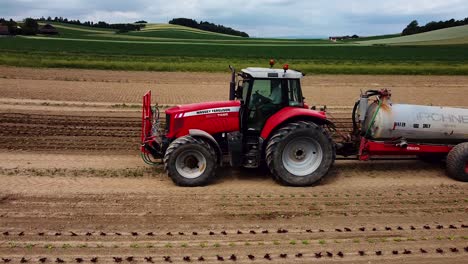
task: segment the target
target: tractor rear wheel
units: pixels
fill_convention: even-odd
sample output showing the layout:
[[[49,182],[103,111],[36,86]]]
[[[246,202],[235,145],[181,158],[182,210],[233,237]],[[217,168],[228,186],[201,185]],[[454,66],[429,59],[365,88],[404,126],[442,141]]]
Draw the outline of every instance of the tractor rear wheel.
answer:
[[[266,149],[266,159],[268,167],[276,180],[283,184],[291,186],[309,186],[318,182],[326,175],[333,164],[335,159],[335,150],[333,141],[326,131],[320,126],[311,122],[300,121],[300,122],[291,123],[278,130],[271,138]]]
[[[207,143],[201,139],[195,138],[191,136],[184,136],[173,141],[169,146],[165,153],[164,160],[165,169],[175,184],[182,186],[194,187],[195,186],[202,186],[207,184],[214,179],[217,165],[216,162],[217,158],[214,149]]]
[[[459,181],[468,182],[468,141],[457,145],[450,151],[447,157],[447,172],[450,177]]]

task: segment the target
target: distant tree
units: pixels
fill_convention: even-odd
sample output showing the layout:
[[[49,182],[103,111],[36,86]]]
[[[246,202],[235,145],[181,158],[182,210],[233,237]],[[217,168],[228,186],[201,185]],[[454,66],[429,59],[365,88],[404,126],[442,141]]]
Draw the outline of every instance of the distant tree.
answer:
[[[27,35],[34,35],[38,33],[38,29],[39,27],[38,23],[35,19],[31,18],[26,18],[23,23],[22,28],[22,34]]]
[[[438,22],[432,21],[423,26],[419,26],[418,22],[415,20],[413,21],[403,30],[402,35],[410,35],[425,32],[442,29],[452,27],[466,25],[468,25],[468,18],[463,19],[465,20],[458,20],[452,19],[445,21],[440,21]]]
[[[52,21],[52,19],[49,15],[47,18],[47,21]]]
[[[200,21],[200,23],[199,24],[196,20],[185,18],[175,18],[171,20],[170,19],[169,24],[174,24],[188,27],[195,28],[207,31],[220,33],[237,36],[246,37],[250,37],[247,33],[235,30],[231,28],[223,26],[224,25],[216,25],[212,23],[205,21]]]
[[[148,22],[144,20],[139,20],[141,21],[137,21],[134,23],[141,24],[147,24]]]
[[[185,26],[187,27],[198,28],[199,25],[198,22],[192,19],[184,18],[175,18],[171,20],[170,19],[169,24],[173,24]]]
[[[417,21],[418,20],[414,20],[403,30],[402,35],[409,35],[418,33],[418,29],[419,25]]]
[[[355,34],[350,37],[354,39],[360,38],[359,37],[359,36]]]

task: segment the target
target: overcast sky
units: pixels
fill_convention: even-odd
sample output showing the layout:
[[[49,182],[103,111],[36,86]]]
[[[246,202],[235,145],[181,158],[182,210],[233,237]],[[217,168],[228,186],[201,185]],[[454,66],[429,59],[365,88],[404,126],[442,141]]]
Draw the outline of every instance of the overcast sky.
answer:
[[[353,34],[364,35],[374,35],[400,32],[411,20],[416,19],[422,24],[434,20],[461,19],[468,16],[468,0],[362,0],[312,0],[308,1],[294,0],[155,0],[133,0],[129,1],[113,0],[0,0],[0,17],[11,18],[19,20],[27,17],[60,16],[72,19],[113,22],[133,22],[139,20],[145,20],[149,22],[165,23],[169,20],[176,17],[184,17],[207,21],[231,27],[246,32],[251,36],[262,37],[299,36],[310,37]]]

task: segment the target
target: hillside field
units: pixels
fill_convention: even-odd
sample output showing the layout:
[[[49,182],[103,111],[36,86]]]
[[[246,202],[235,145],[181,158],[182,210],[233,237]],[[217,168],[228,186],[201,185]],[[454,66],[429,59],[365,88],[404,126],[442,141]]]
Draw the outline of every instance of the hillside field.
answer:
[[[431,31],[418,34],[411,35],[405,36],[400,36],[392,38],[377,39],[373,40],[359,42],[360,44],[369,45],[381,44],[396,45],[441,45],[460,44],[464,44],[468,43],[468,25],[460,26]]]
[[[148,24],[144,30],[118,34],[111,30],[57,23],[52,23],[61,33],[57,36],[22,36],[7,38],[0,38],[0,64],[14,66],[43,67],[85,68],[96,69],[170,71],[199,71],[218,72],[227,71],[227,65],[232,64],[240,68],[250,66],[267,66],[268,59],[275,58],[280,64],[289,63],[292,67],[308,73],[386,74],[434,74],[463,75],[468,74],[468,27],[460,27],[419,34],[405,37],[396,37],[392,35],[363,38],[359,41],[343,41],[335,43],[321,39],[266,39],[237,37],[174,25],[160,24]]]

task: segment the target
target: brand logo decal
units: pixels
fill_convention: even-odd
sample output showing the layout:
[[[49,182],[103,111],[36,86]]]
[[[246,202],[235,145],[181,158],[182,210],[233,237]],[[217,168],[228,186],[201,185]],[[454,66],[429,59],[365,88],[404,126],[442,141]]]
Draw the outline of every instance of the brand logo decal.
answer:
[[[199,110],[185,113],[181,113],[176,115],[175,118],[179,118],[186,117],[202,115],[213,114],[218,114],[218,116],[225,116],[229,113],[234,112],[239,112],[240,107],[223,107],[219,108],[215,108]]]

